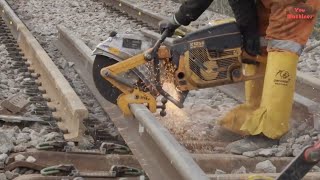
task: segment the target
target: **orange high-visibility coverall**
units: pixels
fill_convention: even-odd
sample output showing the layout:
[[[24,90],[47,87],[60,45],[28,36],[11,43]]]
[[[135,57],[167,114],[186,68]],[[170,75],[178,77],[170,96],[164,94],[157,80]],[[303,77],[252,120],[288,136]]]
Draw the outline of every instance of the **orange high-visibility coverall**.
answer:
[[[261,37],[261,43],[263,55],[267,57],[267,66],[261,65],[257,66],[251,65],[245,65],[245,72],[251,75],[260,71],[265,71],[265,76],[264,80],[257,80],[247,81],[245,85],[246,95],[246,103],[238,106],[226,114],[226,116],[218,122],[222,126],[234,132],[244,135],[254,135],[263,134],[268,137],[274,139],[279,138],[287,132],[289,128],[295,85],[296,75],[296,68],[299,56],[302,52],[304,46],[313,30],[316,19],[317,12],[320,7],[320,0],[307,0],[305,3],[300,0],[258,0],[256,3],[257,8],[259,32]]]
[[[266,39],[285,40],[292,41],[301,45],[305,45],[309,37],[313,30],[316,20],[317,12],[320,8],[320,0],[306,0],[306,2],[299,0],[258,0],[257,5],[259,21],[259,28],[261,36],[266,36]],[[293,18],[292,14],[293,15],[299,18]],[[303,19],[301,15],[305,15]],[[314,17],[309,19],[306,17]]]
[[[299,56],[302,52],[304,46],[313,30],[316,20],[317,12],[320,8],[320,0],[307,0],[303,2],[300,0],[261,0],[257,2],[260,35],[265,37],[268,42],[267,44],[268,48],[267,63],[260,106],[250,116],[246,118],[241,126],[240,130],[251,135],[263,134],[268,137],[274,139],[278,139],[289,130],[296,76],[296,69]]]

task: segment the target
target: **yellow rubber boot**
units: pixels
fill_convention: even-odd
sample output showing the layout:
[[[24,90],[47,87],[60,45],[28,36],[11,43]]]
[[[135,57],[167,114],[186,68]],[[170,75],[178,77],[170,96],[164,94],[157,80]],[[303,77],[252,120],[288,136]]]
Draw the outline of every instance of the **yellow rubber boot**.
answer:
[[[222,126],[228,130],[241,135],[245,135],[248,134],[240,130],[241,126],[243,125],[244,121],[248,119],[249,117],[253,112],[255,110],[259,107],[262,94],[263,84],[263,79],[259,79],[255,80],[245,81],[245,104],[242,104],[236,107],[227,113],[223,118],[218,121],[218,125]],[[244,71],[246,76],[250,76],[255,74],[258,73],[263,73],[265,70],[265,66],[264,64],[256,65],[245,64],[244,67]]]
[[[297,63],[299,58],[296,54],[289,52],[269,52],[268,57],[266,71],[264,81],[263,92],[260,106],[244,124],[242,125],[241,130],[246,132],[252,135],[257,135],[261,133],[268,137],[272,139],[278,139],[288,131],[289,127],[289,121],[291,114],[293,101],[293,97],[295,88],[296,74]]]

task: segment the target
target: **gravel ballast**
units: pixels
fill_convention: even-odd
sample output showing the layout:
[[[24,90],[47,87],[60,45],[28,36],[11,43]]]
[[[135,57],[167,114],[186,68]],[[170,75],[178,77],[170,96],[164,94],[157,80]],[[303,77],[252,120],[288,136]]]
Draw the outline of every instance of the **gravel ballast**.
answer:
[[[58,0],[54,1],[22,0],[24,1],[7,1],[40,43],[76,92],[89,110],[89,120],[100,122],[102,127],[106,127],[106,131],[111,135],[110,140],[116,141],[117,140],[123,141],[113,124],[100,106],[94,98],[92,94],[83,82],[73,67],[73,63],[68,63],[63,57],[54,44],[57,37],[57,32],[56,25],[63,24],[74,32],[83,39],[86,44],[91,45],[91,49],[99,42],[107,38],[108,36],[108,30],[107,26],[112,29],[121,27],[119,25],[111,28],[107,20],[106,22],[107,17],[114,20],[115,16],[111,17],[107,16],[102,4],[88,0],[83,2]],[[116,20],[121,22],[121,17]]]
[[[42,0],[25,0],[21,1],[11,0],[10,2],[15,11],[42,45],[66,77],[87,106],[89,108],[91,117],[102,118],[106,115],[102,113],[102,110],[93,99],[91,94],[80,79],[78,75],[71,65],[71,68],[66,61],[61,55],[52,42],[56,39],[57,32],[56,25],[62,24],[75,33],[79,37],[92,49],[100,42],[106,39],[111,31],[115,30],[119,33],[128,33],[140,30],[142,27],[117,14],[105,9],[101,3],[88,0],[85,0],[80,3],[73,1],[55,0],[50,2]],[[216,119],[232,107],[238,103],[214,88],[191,92],[186,101],[185,108],[180,110],[174,108],[168,110],[168,115],[164,118],[160,119],[179,139],[183,139],[209,140],[210,131]],[[173,112],[179,111],[182,117],[177,117]],[[112,127],[109,131],[116,132]],[[206,94],[206,96],[201,95]]]

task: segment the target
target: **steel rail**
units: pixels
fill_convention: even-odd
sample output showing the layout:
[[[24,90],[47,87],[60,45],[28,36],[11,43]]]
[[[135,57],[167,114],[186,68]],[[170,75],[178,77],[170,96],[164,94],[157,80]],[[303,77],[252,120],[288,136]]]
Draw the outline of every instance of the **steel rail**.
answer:
[[[12,34],[16,39],[19,46],[26,57],[26,58],[32,62],[31,66],[40,76],[39,78],[47,94],[51,100],[48,105],[57,109],[57,111],[53,114],[58,117],[61,117],[62,121],[57,123],[60,128],[68,131],[68,133],[63,136],[68,140],[78,141],[84,133],[85,129],[82,123],[84,119],[88,117],[88,111],[78,96],[48,55],[28,29],[18,17],[7,3],[5,0],[0,0],[0,10],[2,18],[9,27]]]
[[[153,13],[149,10],[140,8],[139,6],[133,4],[135,3],[127,0],[102,0],[102,2],[103,2],[110,7],[117,9],[119,11],[124,14],[128,14],[131,17],[146,23],[151,26],[155,29],[158,29],[159,23],[159,22],[167,17],[163,16]],[[185,32],[191,32],[195,30],[195,29],[191,27],[186,27],[182,26],[178,29],[180,29]]]
[[[209,179],[192,158],[185,148],[181,146],[163,126],[157,122],[155,118],[148,112],[147,108],[139,105],[131,105],[136,118],[125,118],[117,106],[105,100],[100,94],[93,83],[92,74],[93,57],[91,51],[87,46],[64,27],[62,26],[58,26],[59,34],[59,38],[57,42],[57,46],[68,60],[74,62],[76,70],[92,92],[97,100],[110,117],[118,129],[121,135],[127,143],[133,153],[137,158],[143,168],[151,179],[159,180],[166,179]]]

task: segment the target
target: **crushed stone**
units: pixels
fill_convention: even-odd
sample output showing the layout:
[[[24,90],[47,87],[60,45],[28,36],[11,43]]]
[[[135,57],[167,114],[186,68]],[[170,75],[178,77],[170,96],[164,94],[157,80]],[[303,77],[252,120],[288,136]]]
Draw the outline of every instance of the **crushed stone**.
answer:
[[[256,165],[255,172],[258,173],[276,173],[276,167],[272,164],[270,160],[265,160],[267,161],[260,162]]]

